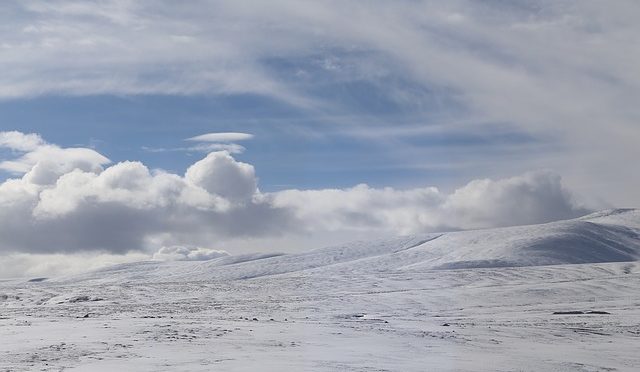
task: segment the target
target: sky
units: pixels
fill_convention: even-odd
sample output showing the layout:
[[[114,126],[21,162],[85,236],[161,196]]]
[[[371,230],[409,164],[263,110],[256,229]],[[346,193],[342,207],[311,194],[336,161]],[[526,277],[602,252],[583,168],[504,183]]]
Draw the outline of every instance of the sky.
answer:
[[[0,13],[0,277],[58,275],[113,263],[145,259],[198,259],[260,251],[296,252],[371,237],[540,223],[579,216],[597,209],[640,206],[640,173],[635,170],[640,134],[640,48],[638,44],[640,5],[635,1],[416,1],[189,1],[23,1],[3,1]]]

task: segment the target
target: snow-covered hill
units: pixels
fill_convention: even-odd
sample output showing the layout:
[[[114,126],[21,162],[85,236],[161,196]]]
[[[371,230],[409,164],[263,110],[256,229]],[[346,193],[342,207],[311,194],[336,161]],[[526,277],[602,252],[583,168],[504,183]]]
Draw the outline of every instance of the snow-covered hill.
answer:
[[[341,246],[318,249],[298,254],[263,254],[228,256],[202,262],[166,262],[152,261],[118,265],[70,278],[61,278],[62,281],[98,280],[116,282],[142,280],[149,281],[198,281],[243,279],[305,271],[339,272],[344,271],[357,272],[404,271],[408,270],[513,267],[636,261],[640,258],[640,211],[635,209],[617,209],[595,213],[581,218],[544,224],[492,229],[419,235],[367,242],[356,242]]]
[[[31,282],[15,281],[0,282],[0,371],[254,371],[504,371],[639,371],[640,365],[637,349],[640,332],[640,262],[622,262],[638,260],[640,249],[640,213],[635,210],[611,210],[573,220],[530,226],[424,235],[349,244],[297,254],[263,254],[229,256],[202,262],[144,262],[115,266],[73,277]]]

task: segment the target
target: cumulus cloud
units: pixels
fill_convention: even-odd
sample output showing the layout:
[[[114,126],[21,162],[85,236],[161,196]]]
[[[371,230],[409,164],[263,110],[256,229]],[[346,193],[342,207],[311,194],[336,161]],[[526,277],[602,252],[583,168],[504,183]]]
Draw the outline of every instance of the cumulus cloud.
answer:
[[[84,148],[60,148],[59,146],[46,143],[38,134],[26,134],[14,131],[0,133],[0,148],[4,147],[22,155],[16,159],[0,161],[0,169],[17,174],[22,174],[26,173],[25,178],[31,183],[44,185],[53,183],[60,176],[74,169],[79,169],[89,172],[98,172],[102,170],[104,165],[109,164],[110,160],[92,149]]]
[[[223,239],[280,235],[281,231],[276,225],[286,230],[291,221],[290,212],[272,205],[259,192],[253,166],[236,161],[228,152],[213,152],[191,166],[184,176],[151,170],[139,162],[121,162],[105,168],[84,166],[91,163],[96,156],[92,150],[87,149],[70,156],[57,158],[51,168],[44,161],[38,161],[19,178],[8,179],[0,185],[0,250],[41,253],[89,251],[103,251],[122,253],[134,250],[155,250],[159,246],[169,246],[177,244],[211,244]],[[46,182],[34,175],[46,172]],[[62,153],[68,151],[52,145],[41,145],[56,148]],[[31,152],[39,151],[40,146]]]
[[[225,253],[198,247],[220,247],[231,252],[239,246],[253,250],[282,250],[283,246],[264,246],[265,241],[295,244],[298,250],[321,245],[337,235],[345,240],[367,236],[393,235],[455,229],[479,228],[534,223],[578,216],[588,211],[577,206],[562,185],[560,177],[551,172],[535,172],[503,180],[475,180],[451,193],[445,193],[433,187],[400,190],[392,188],[373,188],[363,184],[346,189],[294,190],[266,193],[260,192],[253,165],[238,161],[226,151],[209,154],[189,167],[183,175],[151,170],[139,162],[122,162],[105,167],[85,168],[97,155],[90,152],[77,152],[75,157],[62,157],[43,183],[33,172],[48,170],[46,163],[37,162],[19,178],[11,178],[0,184],[0,253],[45,254],[92,252],[118,254],[139,251],[157,259],[190,260],[213,258]],[[56,147],[62,153],[68,150],[36,140],[29,151],[36,152],[43,146]]]
[[[184,177],[190,182],[213,194],[222,196],[224,198],[236,201],[249,201],[257,191],[257,182],[254,169],[251,165],[237,161],[226,152],[214,152],[207,155],[207,157],[197,162],[188,168]]]
[[[444,218],[452,219],[454,226],[461,228],[487,228],[497,226],[532,224],[577,217],[589,213],[588,209],[578,207],[567,190],[562,185],[560,176],[552,172],[545,171],[527,173],[521,176],[498,180],[483,179],[475,180],[456,190],[448,196],[442,207]]]
[[[15,131],[7,131],[5,132],[0,132],[0,147],[8,148],[14,150],[28,152],[37,149],[37,148],[46,144],[39,134],[25,134],[21,132]]]
[[[273,194],[275,205],[292,209],[308,231],[332,231],[349,230],[369,233],[385,231],[396,234],[406,234],[430,231],[458,230],[541,223],[556,220],[576,217],[586,214],[589,210],[576,205],[568,191],[563,188],[559,176],[551,172],[541,171],[501,180],[475,180],[449,194],[444,193],[433,187],[399,190],[391,188],[376,189],[363,184],[352,188],[327,190],[287,190]]]

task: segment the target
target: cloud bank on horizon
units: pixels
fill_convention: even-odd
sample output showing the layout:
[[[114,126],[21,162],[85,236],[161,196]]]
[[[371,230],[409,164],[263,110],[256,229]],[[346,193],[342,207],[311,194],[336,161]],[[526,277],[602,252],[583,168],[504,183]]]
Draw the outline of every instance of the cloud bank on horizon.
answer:
[[[570,194],[563,188],[559,176],[550,172],[534,172],[511,178],[498,180],[475,180],[449,194],[432,187],[399,190],[389,187],[378,189],[363,184],[347,189],[290,190],[260,192],[254,166],[238,161],[227,151],[212,152],[191,165],[183,175],[150,169],[140,162],[128,161],[110,164],[107,158],[91,149],[63,148],[48,143],[35,133],[0,132],[0,146],[13,151],[17,159],[0,163],[19,175],[0,184],[0,252],[44,254],[93,252],[124,254],[133,251],[190,256],[190,253],[166,247],[188,247],[223,248],[233,253],[236,241],[252,240],[256,246],[262,238],[307,238],[321,244],[331,234],[350,236],[377,236],[538,223],[578,216],[589,212],[575,204]],[[210,257],[200,252],[194,257]]]

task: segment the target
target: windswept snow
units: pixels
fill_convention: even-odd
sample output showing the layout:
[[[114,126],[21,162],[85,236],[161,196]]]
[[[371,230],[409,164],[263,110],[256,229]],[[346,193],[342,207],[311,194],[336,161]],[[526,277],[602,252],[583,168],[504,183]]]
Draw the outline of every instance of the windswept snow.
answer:
[[[640,262],[640,213],[636,210],[611,210],[571,220],[540,225],[424,235],[355,243],[296,254],[263,254],[220,257],[206,262],[144,262],[115,266],[77,276],[39,281],[9,281],[0,283],[0,371],[130,371],[249,371],[315,370],[320,371],[634,371],[640,369],[637,347],[640,343]]]

